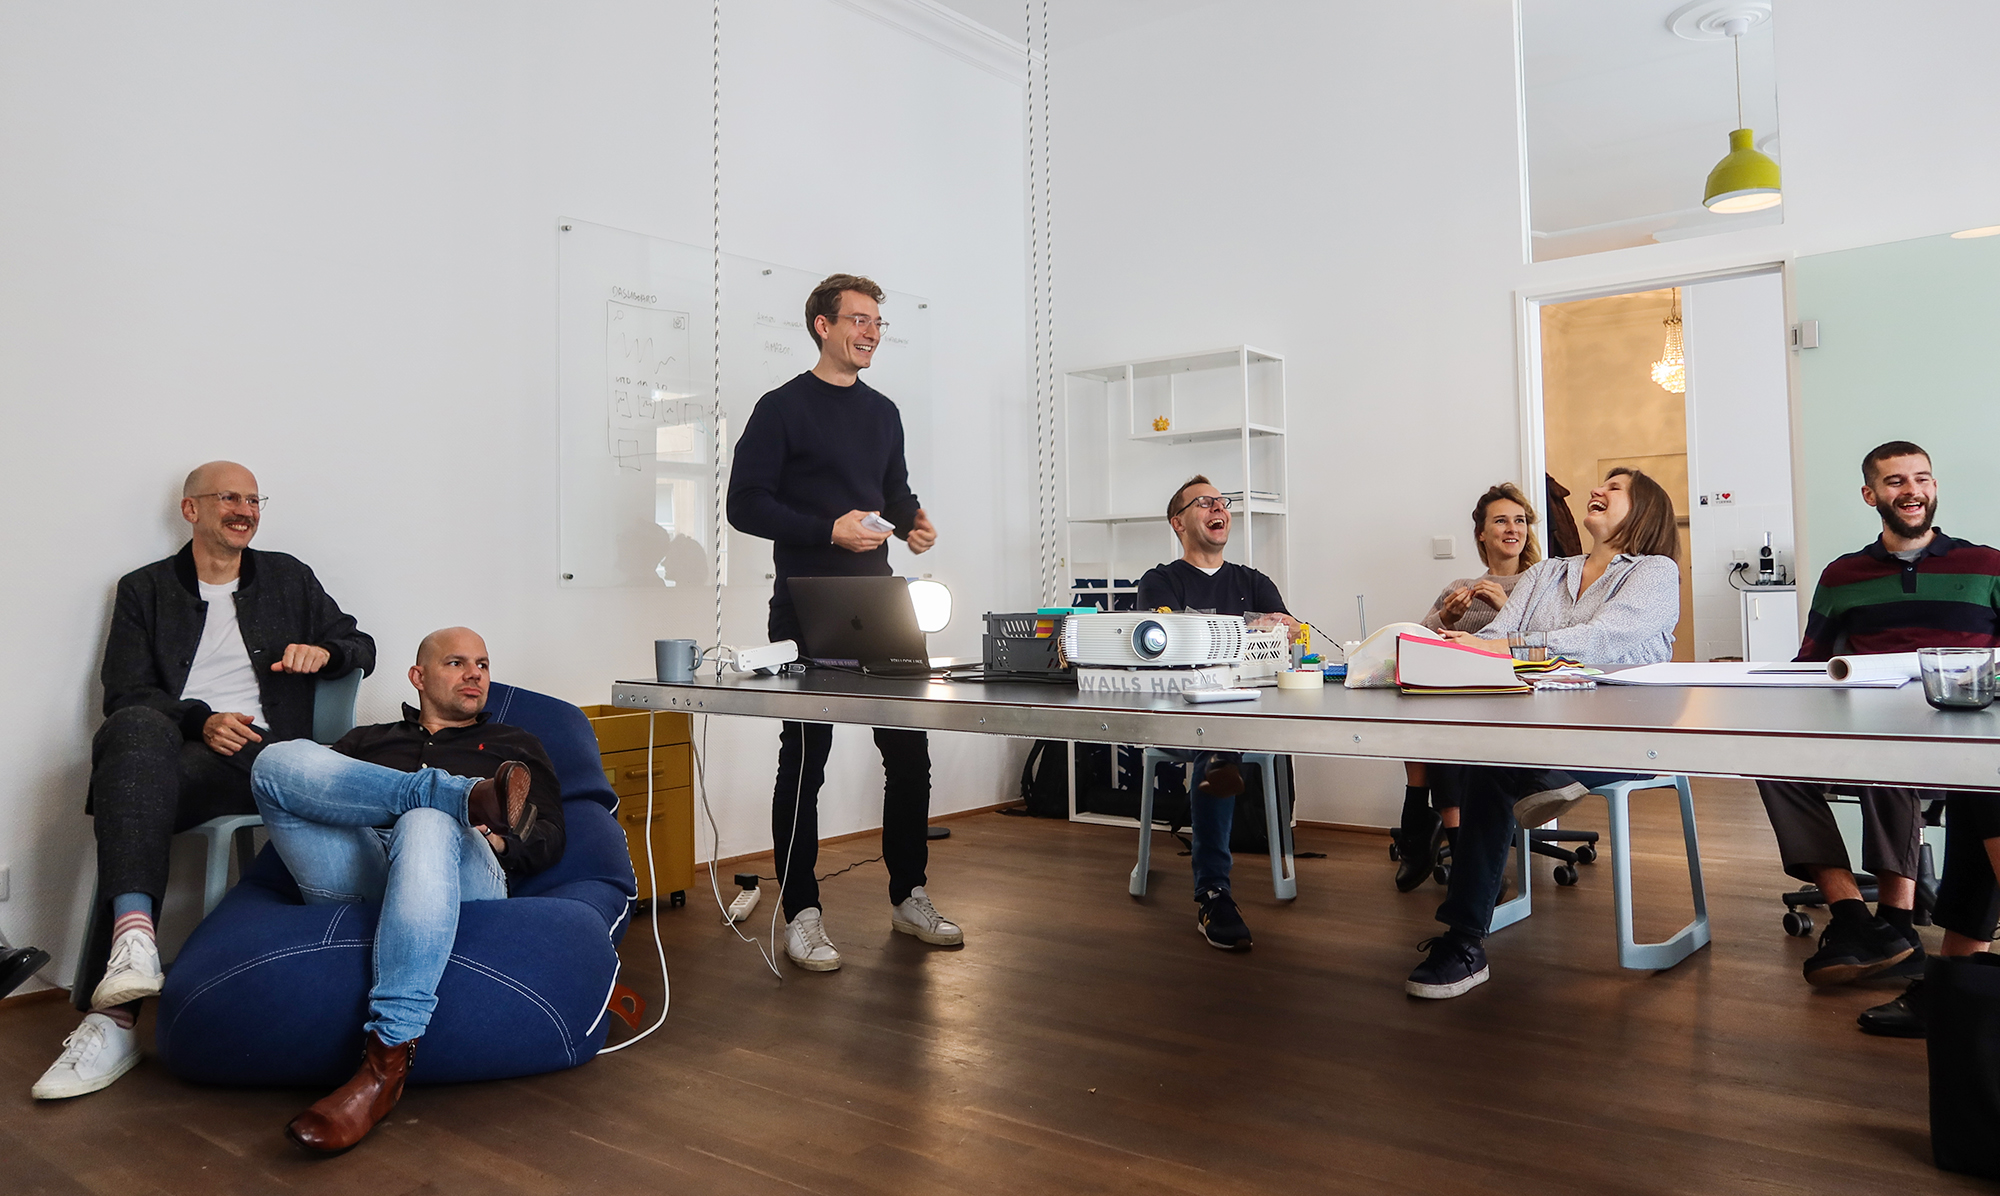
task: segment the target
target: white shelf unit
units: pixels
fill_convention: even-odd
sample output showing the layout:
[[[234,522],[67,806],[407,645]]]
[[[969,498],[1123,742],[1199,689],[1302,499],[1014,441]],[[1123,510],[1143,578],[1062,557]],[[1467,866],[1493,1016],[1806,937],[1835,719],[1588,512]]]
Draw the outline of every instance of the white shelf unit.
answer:
[[[1246,345],[1210,351],[1133,360],[1066,372],[1064,382],[1065,580],[1103,582],[1086,592],[1125,592],[1145,570],[1180,555],[1167,523],[1166,501],[1186,478],[1201,473],[1236,501],[1237,522],[1225,557],[1268,573],[1283,592],[1288,582],[1286,402],[1283,356]]]
[[[1287,419],[1283,356],[1241,344],[1228,348],[1119,362],[1065,373],[1062,418],[1066,515],[1062,575],[1065,581],[1102,583],[1070,588],[1069,597],[1103,595],[1107,606],[1136,593],[1136,582],[1147,569],[1178,557],[1181,551],[1167,524],[1166,504],[1176,488],[1195,474],[1206,475],[1219,490],[1234,497],[1235,524],[1225,558],[1264,571],[1286,593],[1289,579]],[[1136,818],[1078,809],[1076,745],[1071,744],[1069,771],[1072,821],[1136,827]]]

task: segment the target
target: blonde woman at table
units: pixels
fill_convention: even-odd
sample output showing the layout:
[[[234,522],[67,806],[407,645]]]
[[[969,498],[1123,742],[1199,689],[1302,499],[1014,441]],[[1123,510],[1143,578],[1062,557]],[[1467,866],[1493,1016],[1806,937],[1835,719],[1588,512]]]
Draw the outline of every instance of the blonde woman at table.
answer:
[[[1679,538],[1671,500],[1657,482],[1638,470],[1615,468],[1588,496],[1583,526],[1593,542],[1589,554],[1545,561],[1524,572],[1498,616],[1478,633],[1444,631],[1447,638],[1467,646],[1537,658],[1553,652],[1601,665],[1636,665],[1670,660],[1679,609]],[[1405,982],[1408,994],[1433,1000],[1458,996],[1490,978],[1483,943],[1499,893],[1516,825],[1542,825],[1595,787],[1631,774],[1569,773],[1533,768],[1434,765],[1428,770],[1434,787],[1456,794],[1462,815],[1446,897],[1436,915],[1447,931],[1418,945],[1429,954]]]
[[[1533,528],[1539,518],[1525,496],[1510,482],[1491,486],[1477,501],[1471,515],[1477,554],[1487,570],[1477,577],[1454,580],[1443,589],[1421,624],[1435,631],[1476,632],[1488,625],[1504,606],[1523,572],[1543,559]],[[1394,883],[1401,892],[1410,892],[1424,882],[1436,865],[1440,844],[1454,841],[1459,820],[1455,803],[1435,808],[1424,762],[1408,762],[1400,829],[1393,833],[1399,864]]]

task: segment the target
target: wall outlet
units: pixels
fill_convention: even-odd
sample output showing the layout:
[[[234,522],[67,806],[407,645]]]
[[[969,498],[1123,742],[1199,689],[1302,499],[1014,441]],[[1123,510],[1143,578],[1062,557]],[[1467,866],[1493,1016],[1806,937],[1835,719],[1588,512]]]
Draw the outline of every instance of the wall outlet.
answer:
[[[1456,551],[1456,545],[1455,536],[1433,536],[1431,543],[1432,554],[1434,559],[1451,559],[1455,557]]]
[[[1749,563],[1752,559],[1749,550],[1743,549],[1732,549],[1730,556],[1732,563]]]
[[[0,864],[0,901],[8,900],[10,893],[10,866]]]

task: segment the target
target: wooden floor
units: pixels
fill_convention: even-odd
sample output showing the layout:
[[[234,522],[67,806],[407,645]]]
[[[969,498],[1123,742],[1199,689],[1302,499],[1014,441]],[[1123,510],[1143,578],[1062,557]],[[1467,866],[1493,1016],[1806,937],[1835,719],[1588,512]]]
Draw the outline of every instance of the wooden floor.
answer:
[[[936,950],[890,932],[882,866],[863,866],[825,885],[828,926],[847,963],[838,974],[769,973],[753,948],[726,932],[704,892],[660,917],[674,983],[673,1015],[652,1039],[572,1072],[521,1081],[412,1090],[392,1118],[355,1152],[326,1162],[302,1158],[281,1136],[285,1120],[318,1092],[192,1088],[149,1062],[102,1094],[40,1106],[26,1096],[72,1022],[66,1004],[31,1004],[0,1011],[0,1193],[791,1193],[1294,1192],[1525,1193],[1899,1193],[1991,1190],[1930,1167],[1923,1044],[1862,1036],[1852,1018],[1895,988],[1808,990],[1798,971],[1810,945],[1780,932],[1775,845],[1748,784],[1697,783],[1716,944],[1667,974],[1622,972],[1614,961],[1607,866],[1587,867],[1577,888],[1558,889],[1538,865],[1535,916],[1489,941],[1494,980],[1457,1001],[1416,1002],[1401,992],[1441,890],[1396,894],[1382,838],[1307,828],[1297,901],[1275,903],[1261,856],[1238,860],[1237,890],[1259,945],[1245,956],[1212,951],[1196,935],[1183,858],[1159,838],[1151,897],[1125,896],[1135,837],[1130,831],[982,814],[959,818],[931,858],[933,896],[967,931],[963,950]],[[1685,921],[1686,880],[1664,801],[1640,809],[1642,938]],[[658,994],[652,939],[642,921],[625,942],[626,981]],[[858,839],[826,850],[828,869],[876,851]],[[1602,828],[1601,808],[1575,823]]]

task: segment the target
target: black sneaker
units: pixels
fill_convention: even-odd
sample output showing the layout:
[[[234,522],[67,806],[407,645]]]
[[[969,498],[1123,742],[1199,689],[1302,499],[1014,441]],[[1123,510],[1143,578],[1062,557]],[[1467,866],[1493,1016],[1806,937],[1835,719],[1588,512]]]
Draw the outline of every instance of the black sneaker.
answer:
[[[1927,1028],[1924,1016],[1921,992],[1924,982],[1921,978],[1912,982],[1902,994],[1890,1001],[1863,1011],[1857,1018],[1857,1023],[1864,1032],[1872,1035],[1905,1038],[1922,1039],[1927,1037]]]
[[[1912,948],[1911,954],[1899,962],[1878,973],[1877,979],[1898,979],[1919,980],[1923,977],[1928,957],[1920,941],[1911,944]]]
[[[1808,983],[1819,986],[1853,982],[1882,972],[1913,954],[1912,947],[1899,931],[1881,919],[1871,916],[1865,920],[1835,921],[1821,934],[1819,950],[1804,963],[1803,972]]]
[[[1433,811],[1428,813],[1428,821],[1420,828],[1400,828],[1393,832],[1399,853],[1399,862],[1394,884],[1400,893],[1413,891],[1428,879],[1437,861],[1438,848],[1443,839],[1442,819]]]
[[[1229,892],[1221,889],[1209,889],[1197,897],[1199,909],[1197,921],[1198,929],[1210,945],[1223,950],[1247,950],[1253,945],[1251,934]]]
[[[1408,995],[1430,999],[1445,999],[1461,995],[1491,978],[1482,944],[1456,931],[1449,931],[1419,944],[1417,949],[1430,952],[1428,958],[1412,972],[1405,985]]]

